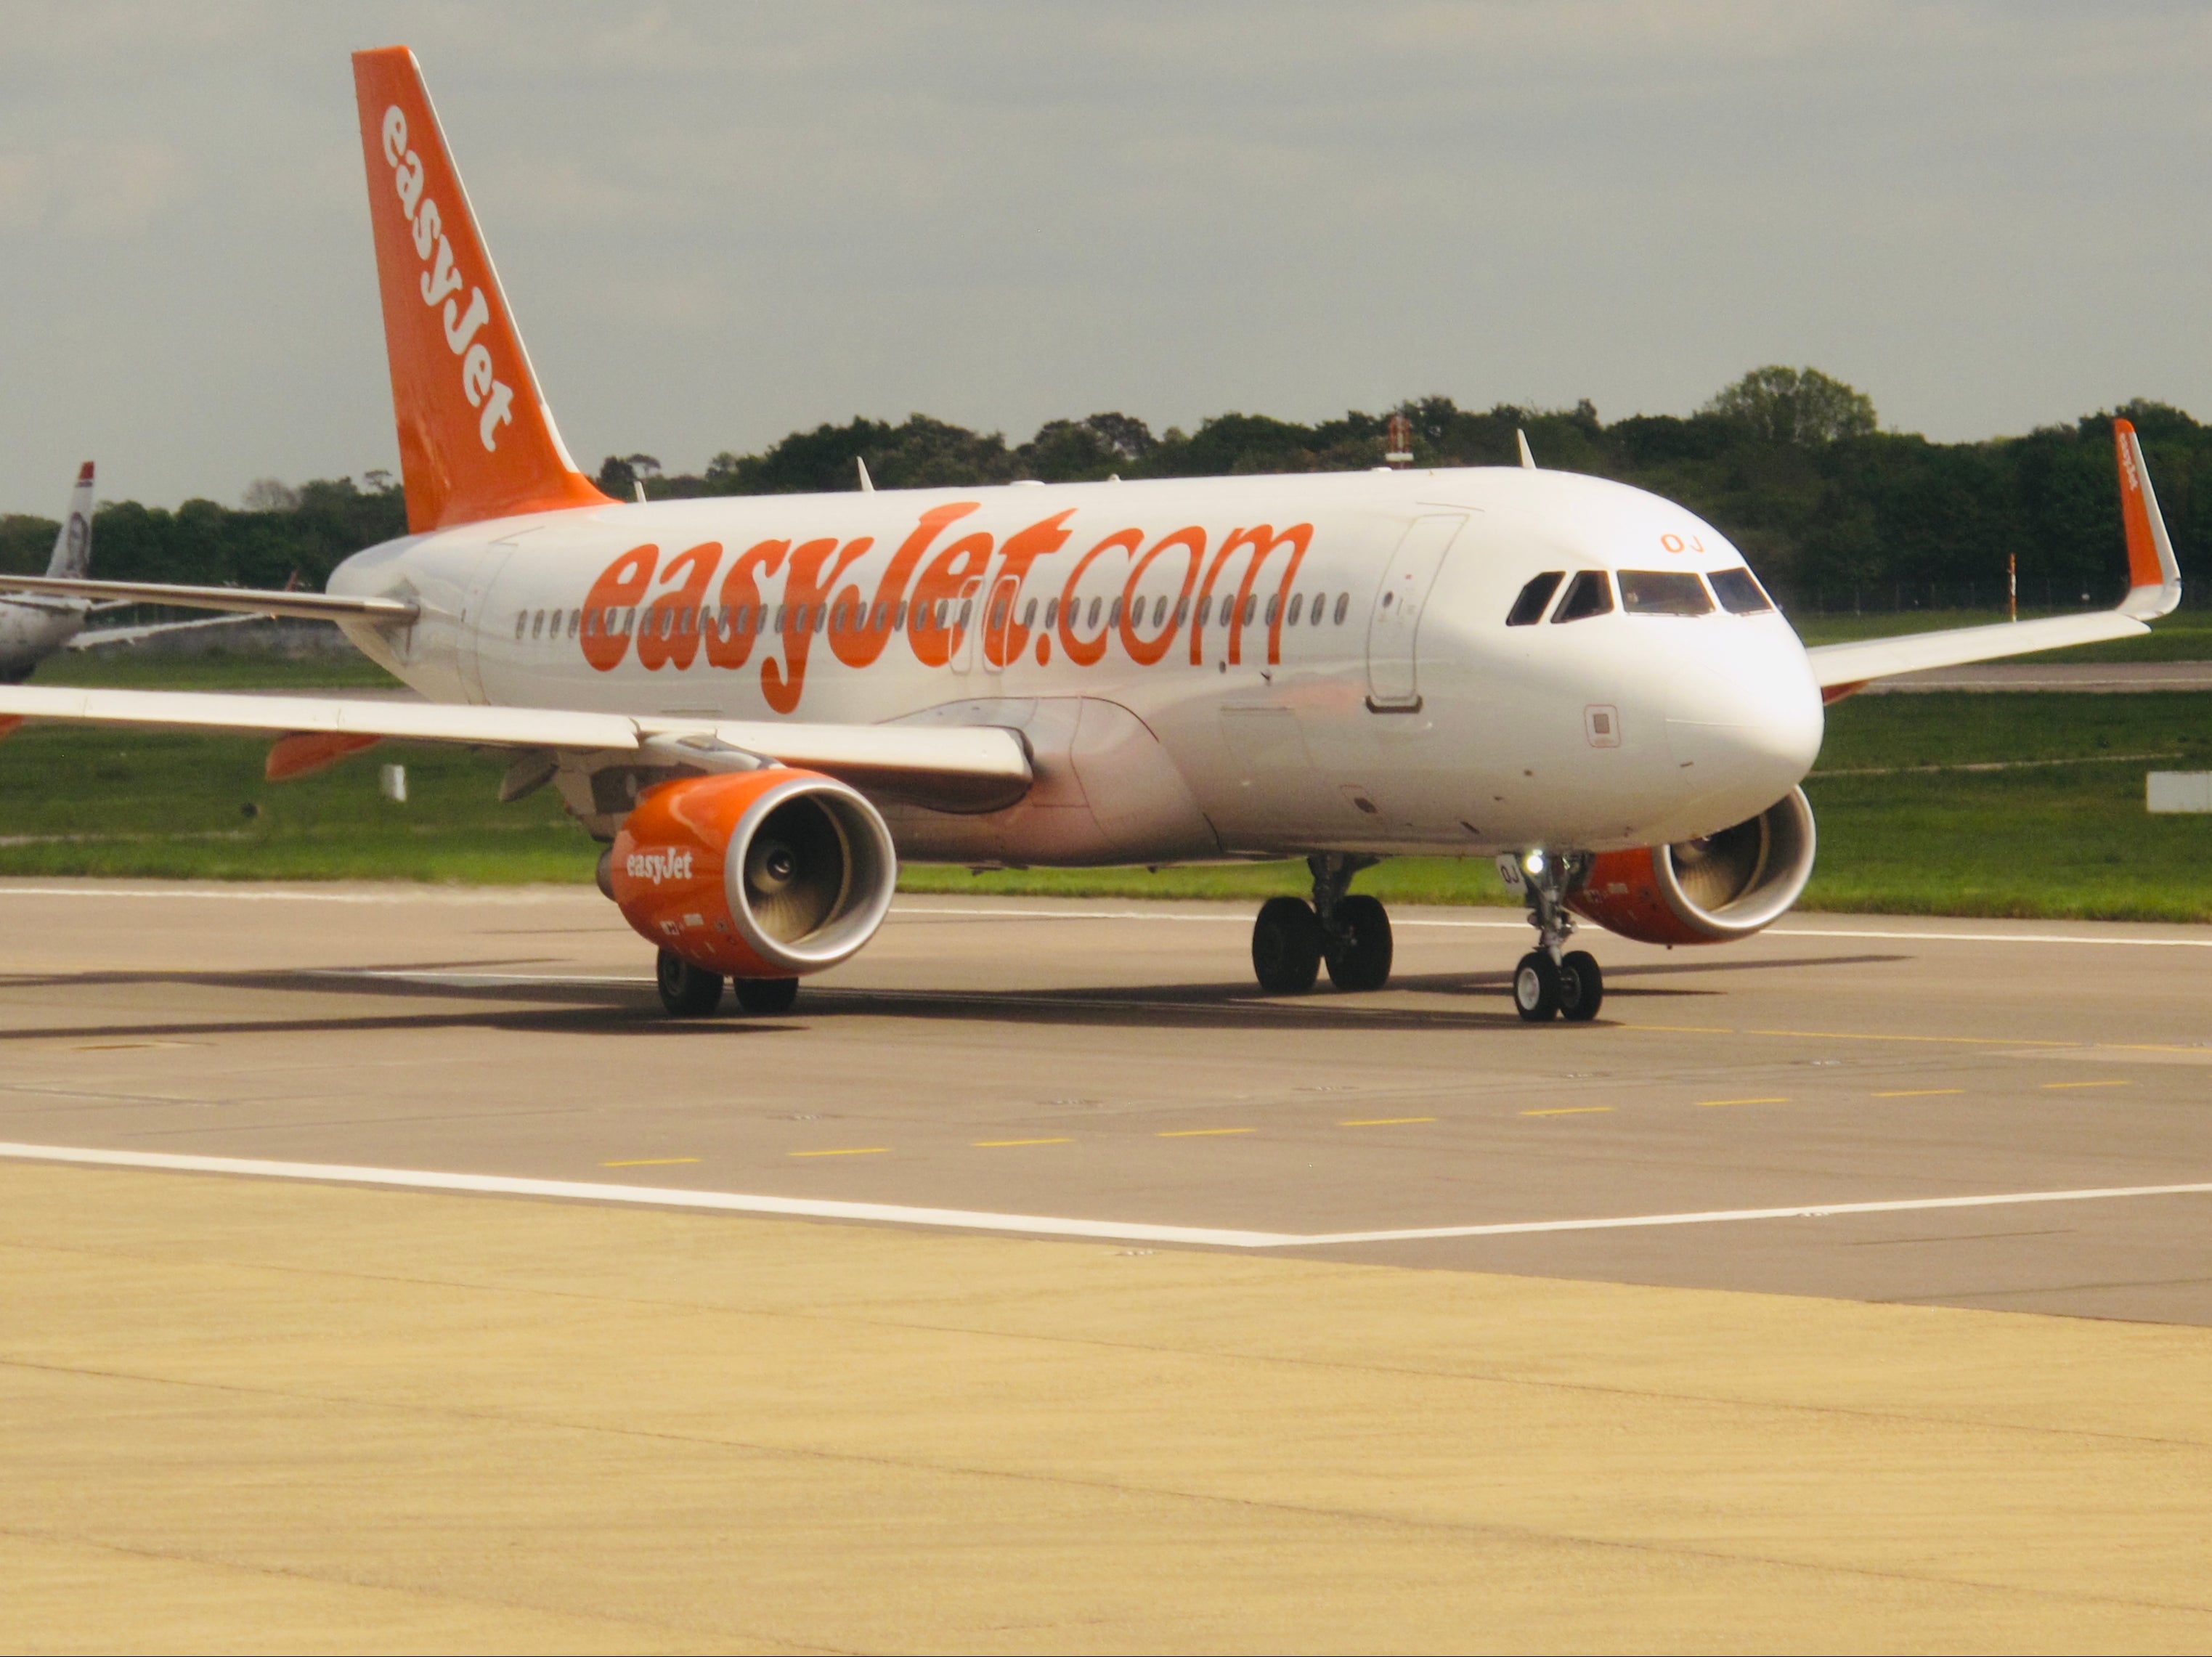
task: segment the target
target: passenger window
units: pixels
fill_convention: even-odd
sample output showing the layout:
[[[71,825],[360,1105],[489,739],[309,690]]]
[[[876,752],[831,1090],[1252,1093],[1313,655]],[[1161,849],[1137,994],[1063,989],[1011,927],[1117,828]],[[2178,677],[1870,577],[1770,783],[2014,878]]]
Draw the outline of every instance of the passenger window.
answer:
[[[1055,598],[1048,601],[1046,605],[1043,625],[1047,631],[1054,628],[1056,624],[1059,600]]]
[[[568,615],[567,632],[569,638],[577,638],[582,619],[582,611],[569,611]]]
[[[1086,626],[1094,628],[1097,626],[1100,619],[1101,599],[1095,597],[1091,599],[1089,608]]]
[[[545,611],[540,610],[536,612],[532,634],[533,639],[542,636],[545,617]]]
[[[1153,608],[1152,624],[1155,628],[1158,628],[1165,622],[1168,601],[1165,596],[1162,595],[1156,599]]]
[[[526,630],[528,617],[528,611],[519,612],[515,630],[514,636],[518,640],[523,638]]]
[[[969,623],[972,610],[972,600],[963,599],[959,611],[957,625],[965,628]]]
[[[1037,606],[1036,600],[1032,598],[1025,604],[1022,616],[1021,626],[1025,630],[1032,628],[1035,622]]]
[[[1270,596],[1267,601],[1265,614],[1266,623],[1271,627],[1274,625],[1280,612],[1280,594]]]
[[[1292,597],[1285,624],[1293,628],[1300,622],[1304,602],[1304,594],[1297,594]]]
[[[1176,627],[1181,628],[1188,618],[1188,601],[1187,595],[1178,597],[1174,611],[1174,620]]]
[[[1119,626],[1122,607],[1122,600],[1117,597],[1112,601],[1108,609],[1107,620],[1109,626]]]
[[[1710,614],[1714,606],[1698,575],[1688,572],[1622,570],[1618,574],[1624,610],[1634,614],[1694,616]]]
[[[1533,578],[1523,586],[1509,612],[1505,624],[1510,627],[1528,626],[1539,622],[1555,592],[1565,577],[1564,572],[1546,572]]]
[[[1555,624],[1573,622],[1609,613],[1613,608],[1610,583],[1604,570],[1586,570],[1577,574],[1553,619]]]
[[[1341,625],[1346,621],[1348,605],[1349,592],[1339,594],[1333,613],[1334,624]]]
[[[812,631],[818,634],[823,631],[826,624],[830,608],[827,603],[813,606]]]
[[[1724,610],[1735,614],[1750,614],[1771,610],[1774,606],[1749,569],[1738,568],[1711,572],[1707,578]]]
[[[1258,602],[1257,596],[1247,594],[1244,603],[1242,626],[1249,628],[1253,625],[1255,616]]]

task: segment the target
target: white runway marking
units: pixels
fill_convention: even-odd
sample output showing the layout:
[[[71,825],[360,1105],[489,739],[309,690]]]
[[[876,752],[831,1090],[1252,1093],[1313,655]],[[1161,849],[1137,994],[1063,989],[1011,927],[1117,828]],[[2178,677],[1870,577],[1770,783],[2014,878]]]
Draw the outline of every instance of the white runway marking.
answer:
[[[1257,1249],[1377,1243],[1835,1217],[2212,1193],[2212,1182],[2020,1193],[1357,1232],[1297,1234],[1060,1217],[617,1184],[152,1152],[0,1143],[0,1158],[52,1162],[670,1207],[806,1218],[855,1220],[931,1228]]]

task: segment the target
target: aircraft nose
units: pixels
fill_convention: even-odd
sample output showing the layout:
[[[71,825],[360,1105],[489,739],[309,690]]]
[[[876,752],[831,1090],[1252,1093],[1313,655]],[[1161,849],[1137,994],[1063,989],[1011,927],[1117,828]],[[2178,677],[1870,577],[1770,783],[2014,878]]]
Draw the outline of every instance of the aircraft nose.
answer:
[[[1694,788],[1743,800],[1746,815],[1763,809],[1797,784],[1811,768],[1822,742],[1824,722],[1820,691],[1802,650],[1793,639],[1759,641],[1754,647],[1705,652],[1675,662],[1668,692],[1666,725],[1669,750]]]

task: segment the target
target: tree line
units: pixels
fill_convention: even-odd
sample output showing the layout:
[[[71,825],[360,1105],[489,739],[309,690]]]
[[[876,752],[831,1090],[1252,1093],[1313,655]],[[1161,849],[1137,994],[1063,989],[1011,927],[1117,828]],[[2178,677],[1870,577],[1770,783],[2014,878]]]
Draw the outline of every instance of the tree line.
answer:
[[[608,457],[597,475],[601,489],[620,500],[813,492],[855,489],[861,461],[879,489],[1358,470],[1384,464],[1394,414],[1406,416],[1415,467],[1516,464],[1516,431],[1525,432],[1540,465],[1615,478],[1682,502],[1727,533],[1786,604],[1809,610],[2002,602],[2007,555],[2016,556],[2023,604],[2109,602],[2124,577],[2110,428],[2115,413],[2136,424],[2187,580],[2212,574],[2212,428],[2166,405],[2141,401],[2014,437],[1948,445],[1881,428],[1867,396],[1814,369],[1756,369],[1688,416],[1636,416],[1606,423],[1587,400],[1569,410],[1464,409],[1443,396],[1308,424],[1233,412],[1156,434],[1142,419],[1115,412],[1048,422],[1022,444],[916,414],[896,424],[863,418],[793,433],[755,454],[718,453],[699,473],[669,473],[646,453]],[[356,549],[404,533],[404,501],[386,473],[288,487],[264,480],[238,508],[196,499],[173,511],[125,501],[101,505],[95,518],[95,574],[111,578],[198,583],[321,587],[331,568]],[[0,571],[42,570],[58,527],[52,519],[0,516]]]

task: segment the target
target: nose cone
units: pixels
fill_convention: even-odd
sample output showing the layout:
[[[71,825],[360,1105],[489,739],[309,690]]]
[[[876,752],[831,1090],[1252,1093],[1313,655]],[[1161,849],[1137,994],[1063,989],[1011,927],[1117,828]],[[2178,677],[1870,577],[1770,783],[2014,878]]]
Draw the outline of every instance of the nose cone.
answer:
[[[1688,835],[1707,834],[1747,819],[1787,793],[1809,770],[1822,743],[1824,724],[1820,690],[1801,644],[1777,616],[1741,625],[1731,637],[1701,640],[1711,648],[1686,649],[1671,665],[1666,702],[1667,742],[1683,788],[1687,815],[1703,822]]]

